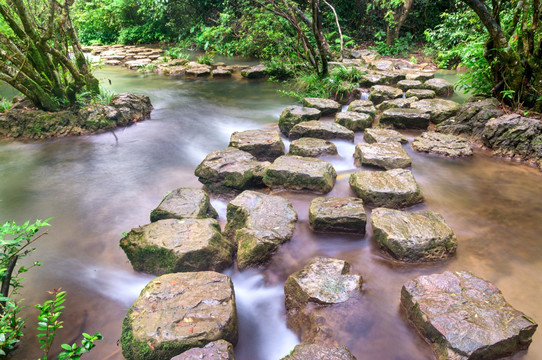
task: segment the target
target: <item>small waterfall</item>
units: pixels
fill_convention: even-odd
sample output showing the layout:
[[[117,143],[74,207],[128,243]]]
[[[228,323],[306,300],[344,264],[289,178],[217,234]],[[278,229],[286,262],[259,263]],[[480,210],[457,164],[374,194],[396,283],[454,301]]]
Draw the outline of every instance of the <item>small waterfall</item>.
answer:
[[[363,100],[369,100],[369,92],[367,91],[361,91],[361,94],[360,99]]]

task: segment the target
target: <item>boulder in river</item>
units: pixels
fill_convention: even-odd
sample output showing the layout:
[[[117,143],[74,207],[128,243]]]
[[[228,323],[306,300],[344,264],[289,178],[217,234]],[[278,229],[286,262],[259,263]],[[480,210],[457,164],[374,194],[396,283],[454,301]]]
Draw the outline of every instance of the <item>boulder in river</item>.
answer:
[[[378,207],[399,208],[408,207],[423,202],[423,196],[419,187],[411,171],[403,169],[395,169],[386,171],[364,171],[356,172],[351,175],[349,180],[350,186],[357,196],[361,198],[366,205]]]
[[[432,347],[438,359],[500,359],[528,349],[537,326],[534,320],[511,306],[504,298],[501,292],[495,285],[468,272],[443,272],[445,273],[420,276],[408,282],[401,289],[401,303],[411,323]]]
[[[303,343],[296,346],[292,352],[287,356],[280,360],[357,360],[350,352],[346,347],[334,347],[332,348],[321,345],[315,344],[309,344]]]
[[[430,72],[416,72],[414,73],[410,73],[406,74],[406,79],[409,80],[418,80],[424,82],[430,79],[434,78],[434,73]]]
[[[216,218],[219,216],[210,203],[209,195],[202,189],[194,188],[178,188],[167,194],[160,203],[158,207],[151,211],[150,220],[152,222],[165,219],[203,218]]]
[[[425,262],[442,260],[454,254],[457,247],[457,240],[452,230],[444,221],[441,215],[430,211],[409,212],[383,208],[376,208],[371,215],[371,223],[374,235],[379,245],[396,259],[405,262]]]
[[[452,84],[447,81],[443,79],[435,78],[427,80],[424,84],[422,88],[433,90],[436,92],[437,96],[450,97],[454,94],[454,89]]]
[[[311,201],[309,209],[309,218],[310,224],[315,231],[326,232],[338,232],[364,234],[367,220],[362,200],[354,197],[317,197]]]
[[[397,83],[397,87],[404,91],[406,91],[412,89],[422,89],[423,87],[423,82],[418,80],[402,80]]]
[[[386,129],[373,128],[369,128],[364,130],[364,140],[368,143],[378,143],[397,142],[405,144],[408,143],[408,139],[396,130]]]
[[[426,89],[410,89],[406,91],[405,96],[406,98],[410,98],[415,97],[421,100],[424,99],[432,99],[436,97],[436,95],[435,91]]]
[[[453,157],[470,156],[474,153],[468,140],[458,136],[433,132],[433,131],[423,132],[423,134],[413,140],[412,147],[415,151],[433,153]]]
[[[437,124],[451,117],[456,115],[461,105],[458,103],[450,100],[440,99],[425,99],[412,103],[410,107],[413,109],[418,109],[423,111],[429,113],[431,118],[431,122]]]
[[[389,82],[390,78],[384,75],[380,74],[373,73],[371,74],[366,74],[361,76],[359,80],[359,85],[363,87],[370,87],[376,85],[383,85]]]
[[[171,360],[235,360],[233,348],[232,344],[224,340],[218,340],[209,343],[202,348],[193,348],[183,353],[172,358]]]
[[[230,267],[233,263],[234,246],[222,236],[218,222],[214,219],[166,219],[133,229],[121,239],[120,244],[135,270],[158,275],[175,272],[201,271],[206,270],[221,271]]]
[[[367,114],[374,118],[376,114],[376,109],[372,101],[368,100],[355,100],[348,105],[347,111],[351,112],[355,112]]]
[[[271,188],[282,188],[296,190],[309,190],[320,193],[327,193],[332,190],[336,179],[336,172],[332,165],[328,162],[323,160],[312,158],[287,155],[289,156],[282,156],[275,160],[267,169],[263,180],[265,184]]]
[[[231,70],[223,68],[219,68],[212,70],[212,72],[211,73],[213,78],[224,78],[231,77]]]
[[[341,139],[350,141],[354,141],[354,132],[343,126],[332,122],[326,121],[313,120],[311,121],[307,121],[296,124],[291,130],[288,137],[292,140],[298,139],[304,137],[318,138],[327,140],[334,139]]]
[[[281,114],[278,123],[280,130],[283,134],[288,135],[291,129],[297,124],[305,121],[316,120],[320,119],[321,115],[321,111],[317,109],[298,106],[290,106],[285,108]]]
[[[227,223],[225,232],[238,246],[237,260],[239,269],[260,265],[268,261],[279,245],[287,241],[292,237],[297,219],[297,214],[289,201],[279,196],[267,195],[252,191],[244,191],[227,205]]]
[[[321,111],[322,116],[334,114],[341,110],[342,105],[334,100],[330,99],[320,98],[303,98],[303,106],[310,108],[315,108]]]
[[[409,108],[392,108],[384,111],[380,119],[380,124],[385,125],[390,125],[396,128],[403,129],[427,129],[430,123],[430,114],[422,110]]]
[[[362,166],[375,166],[381,168],[388,169],[405,168],[411,166],[411,159],[403,147],[400,142],[389,142],[385,143],[375,143],[371,144],[363,143],[358,143],[355,148],[354,159]]]
[[[335,117],[335,122],[343,126],[352,131],[362,131],[367,128],[371,127],[373,122],[373,116],[366,113],[363,113],[351,111],[342,112],[338,113]]]
[[[198,66],[200,67],[194,67],[186,69],[185,74],[188,76],[198,77],[202,77],[209,76],[211,73],[211,69],[208,67]]]
[[[378,110],[382,112],[389,109],[398,108],[410,108],[411,104],[419,100],[417,97],[408,97],[404,98],[400,98],[392,100],[388,100],[383,102],[377,106]]]
[[[470,98],[467,102],[460,107],[455,116],[438,124],[437,129],[440,132],[457,135],[480,136],[484,129],[486,124],[492,119],[497,118],[505,114],[503,110],[500,108],[497,100],[493,98],[483,98],[474,96]]]
[[[383,85],[376,85],[371,88],[369,99],[376,105],[381,103],[384,101],[403,97],[403,92],[401,89],[389,86]]]
[[[235,345],[238,339],[238,323],[233,284],[229,276],[214,272],[193,272],[168,274],[153,279],[142,291],[140,295],[129,310],[124,320],[121,339],[122,354],[126,360],[167,360],[192,348],[201,347],[211,342],[221,339]]]
[[[259,65],[244,69],[241,71],[241,75],[245,78],[252,79],[256,79],[263,78],[267,76],[267,69],[265,65],[264,65],[259,64],[261,65]]]
[[[323,155],[338,155],[337,147],[331,142],[327,140],[321,139],[311,138],[305,137],[292,141],[290,144],[289,151],[289,155],[296,155],[306,157],[317,157]]]
[[[265,169],[271,164],[268,162],[259,162],[252,154],[232,147],[221,150],[215,151],[209,154],[195,170],[195,174],[200,182],[204,184],[212,193],[225,193],[243,190],[250,188],[262,186],[262,180]]]
[[[247,152],[251,154],[260,161],[272,161],[278,157],[284,155],[285,151],[284,144],[280,136],[280,133],[276,130],[264,130],[258,129],[256,130],[249,130],[238,132],[234,132],[231,136],[229,146],[234,147]]]

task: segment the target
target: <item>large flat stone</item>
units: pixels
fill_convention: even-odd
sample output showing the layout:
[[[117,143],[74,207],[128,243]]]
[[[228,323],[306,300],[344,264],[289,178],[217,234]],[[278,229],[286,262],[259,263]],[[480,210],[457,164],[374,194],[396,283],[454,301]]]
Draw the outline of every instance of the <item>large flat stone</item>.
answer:
[[[378,143],[397,142],[405,144],[408,143],[408,139],[396,130],[387,129],[369,128],[370,129],[365,129],[364,134],[364,140],[368,143]]]
[[[240,132],[234,132],[231,136],[229,146],[234,147],[247,152],[253,155],[260,161],[272,161],[278,157],[284,155],[285,151],[285,147],[278,131],[276,130],[262,130],[259,129],[255,130],[248,130]]]
[[[437,124],[451,117],[456,115],[461,106],[459,103],[450,100],[440,99],[425,99],[412,103],[410,107],[413,109],[418,109],[430,113],[431,122]]]
[[[386,143],[375,143],[371,144],[363,143],[358,143],[356,146],[354,156],[355,160],[362,166],[374,166],[386,169],[406,168],[411,166],[411,159],[410,157],[399,142],[390,142]]]
[[[296,155],[306,157],[317,157],[323,155],[338,155],[337,147],[331,142],[327,140],[322,139],[310,138],[301,138],[291,142],[289,149],[289,155]]]
[[[337,113],[335,117],[335,122],[343,126],[352,131],[362,131],[367,128],[371,127],[373,122],[373,116],[366,113],[363,113],[351,111]]]
[[[251,79],[257,79],[266,77],[268,75],[266,66],[260,64],[260,65],[255,66],[241,70],[241,75],[246,78]]]
[[[432,99],[436,97],[436,95],[435,91],[426,89],[410,89],[406,91],[405,96],[406,98],[410,98],[415,97],[421,100],[424,99]]]
[[[418,80],[402,80],[397,83],[397,87],[404,91],[406,91],[412,89],[422,89],[423,87],[423,82]]]
[[[371,88],[369,98],[375,105],[382,103],[383,101],[397,99],[395,98],[400,98],[403,96],[403,92],[401,89],[389,86],[383,85],[376,85]]]
[[[410,108],[411,104],[419,100],[418,99],[417,97],[407,97],[405,98],[400,98],[392,100],[388,100],[383,102],[377,106],[378,110],[382,112],[389,109],[396,108]]]
[[[303,106],[320,110],[322,115],[329,115],[334,114],[341,110],[342,105],[334,100],[321,98],[303,98]]]
[[[304,107],[298,106],[289,106],[283,110],[279,118],[278,126],[280,130],[283,134],[288,135],[291,129],[297,124],[301,122],[320,119],[321,115],[321,111],[317,109],[313,108]]]
[[[292,140],[298,139],[304,137],[318,138],[327,140],[334,139],[341,139],[351,141],[353,141],[355,136],[354,132],[341,125],[331,122],[326,121],[312,120],[313,121],[308,121],[297,124],[292,128],[289,134],[289,138]]]
[[[390,125],[396,128],[403,129],[427,129],[430,123],[430,114],[422,110],[417,109],[405,108],[393,108],[384,111],[380,119],[380,124],[385,125]]]
[[[428,80],[424,82],[423,88],[433,90],[436,92],[437,96],[451,97],[454,93],[454,89],[452,84],[447,81],[443,79],[434,78]]]
[[[317,197],[311,201],[309,208],[309,218],[310,224],[315,231],[328,232],[340,232],[364,234],[367,220],[362,200],[354,197]]]
[[[204,218],[216,218],[219,216],[210,203],[209,195],[204,190],[196,188],[178,188],[167,194],[160,203],[158,207],[151,211],[150,221],[153,222],[164,219]]]
[[[414,139],[412,143],[412,147],[415,151],[433,153],[453,157],[470,156],[474,153],[468,140],[458,136],[429,131]]]
[[[376,109],[372,101],[368,100],[355,100],[348,105],[347,111],[351,112],[355,112],[367,114],[374,118],[376,114]]]

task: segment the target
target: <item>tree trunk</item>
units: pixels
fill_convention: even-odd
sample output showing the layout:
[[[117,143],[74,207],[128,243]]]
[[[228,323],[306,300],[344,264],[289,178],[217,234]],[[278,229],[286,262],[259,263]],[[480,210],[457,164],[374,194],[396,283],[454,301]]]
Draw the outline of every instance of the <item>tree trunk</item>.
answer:
[[[387,43],[388,46],[393,46],[395,42],[398,38],[402,27],[407,18],[411,8],[414,0],[405,0],[403,6],[395,13],[394,18],[392,24],[387,24],[387,29],[386,33]]]

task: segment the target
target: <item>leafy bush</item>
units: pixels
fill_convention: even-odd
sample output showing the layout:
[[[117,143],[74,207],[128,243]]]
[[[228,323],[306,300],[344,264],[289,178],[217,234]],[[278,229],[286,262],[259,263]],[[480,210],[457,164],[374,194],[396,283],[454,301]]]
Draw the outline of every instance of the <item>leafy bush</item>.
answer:
[[[406,35],[395,40],[394,44],[391,46],[387,45],[386,41],[380,40],[375,41],[375,45],[371,48],[375,50],[381,55],[386,56],[405,56],[411,51],[414,40],[413,34],[407,33]],[[383,33],[377,33],[378,35]]]
[[[206,53],[202,55],[197,58],[197,62],[200,64],[209,65],[213,65],[214,63],[214,56],[211,54],[206,52]]]
[[[178,47],[171,47],[164,52],[164,55],[172,59],[183,59],[188,60],[190,56],[189,54],[183,52],[183,49]]]
[[[0,113],[2,113],[8,111],[12,106],[12,102],[9,100],[4,98],[0,98]]]

